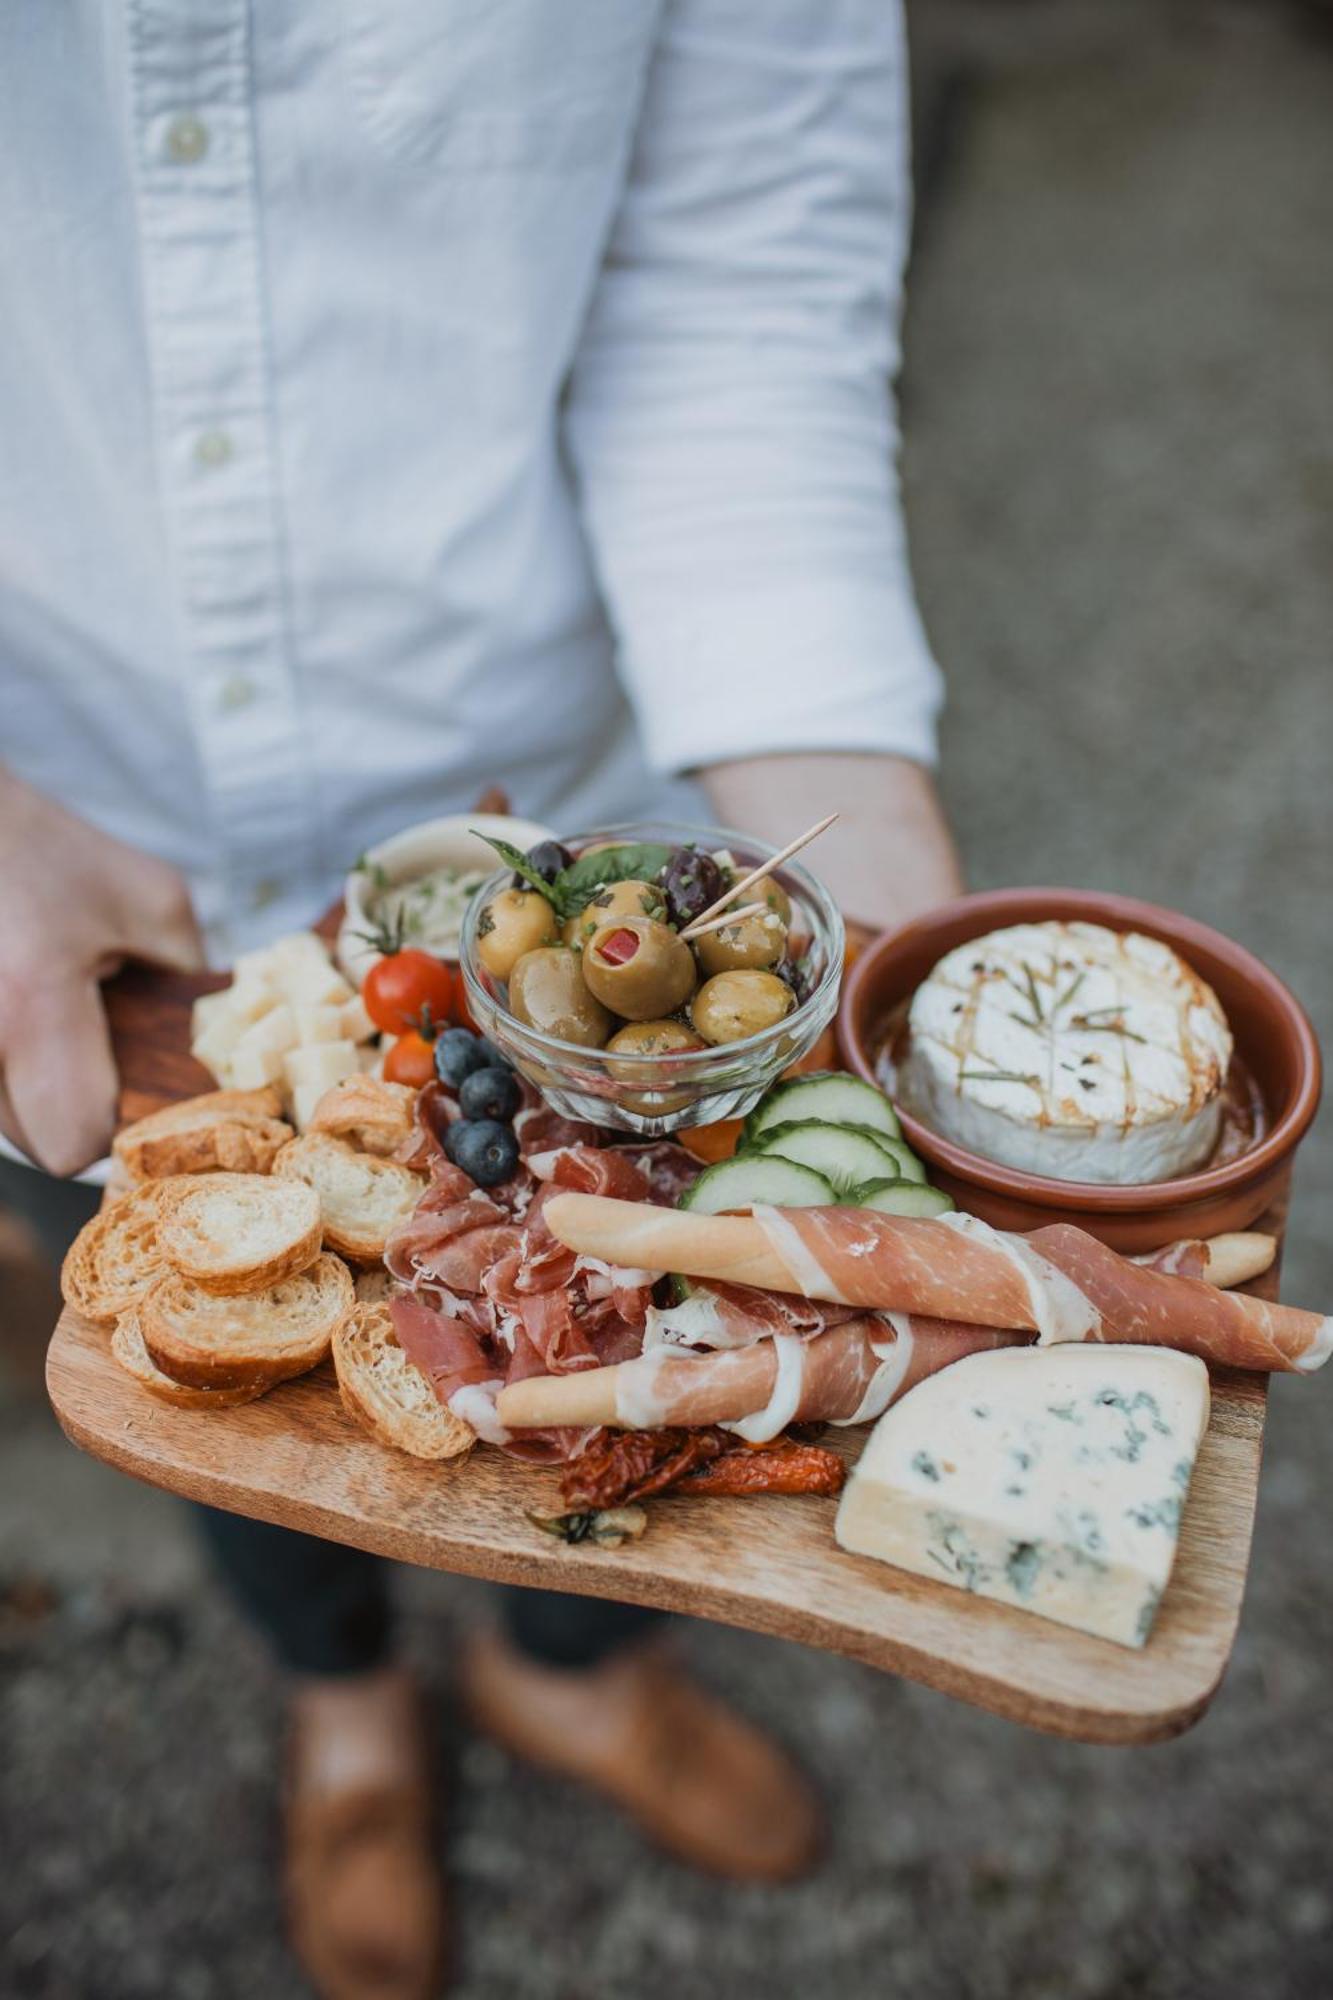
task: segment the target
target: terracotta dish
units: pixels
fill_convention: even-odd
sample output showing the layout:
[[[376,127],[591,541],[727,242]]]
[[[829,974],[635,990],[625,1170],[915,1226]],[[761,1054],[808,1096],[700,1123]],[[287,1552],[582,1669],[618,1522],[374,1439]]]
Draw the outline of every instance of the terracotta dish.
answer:
[[[954,947],[1009,925],[1054,919],[1091,921],[1118,931],[1140,931],[1168,942],[1213,987],[1229,1020],[1239,1061],[1249,1070],[1264,1104],[1265,1130],[1240,1157],[1172,1179],[1127,1187],[1055,1180],[993,1163],[943,1138],[900,1109],[904,1136],[927,1164],[931,1180],[951,1194],[959,1206],[1004,1229],[1031,1229],[1056,1219],[1072,1220],[1123,1252],[1147,1251],[1179,1237],[1246,1229],[1286,1197],[1294,1155],[1317,1110],[1321,1085],[1321,1057],[1310,1021],[1287,987],[1257,957],[1201,923],[1159,906],[1100,892],[1037,888],[989,891],[960,898],[875,941],[859,959],[845,986],[839,1018],[839,1036],[846,1065],[867,1080],[879,1081],[875,1068],[895,1017],[937,962]]]

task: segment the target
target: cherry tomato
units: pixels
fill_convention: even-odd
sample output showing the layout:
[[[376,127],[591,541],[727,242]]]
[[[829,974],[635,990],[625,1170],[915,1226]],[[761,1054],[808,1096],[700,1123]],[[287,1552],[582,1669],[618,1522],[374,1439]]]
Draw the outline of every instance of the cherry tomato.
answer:
[[[454,985],[453,977],[445,964],[425,951],[408,948],[382,958],[369,973],[363,987],[363,1001],[372,1020],[381,1031],[398,1034],[421,1025],[423,1008],[428,1009],[431,1022],[439,1026],[449,1021]]]
[[[389,1048],[383,1062],[383,1075],[385,1080],[419,1088],[432,1081],[435,1074],[433,1041],[414,1030],[398,1038]]]

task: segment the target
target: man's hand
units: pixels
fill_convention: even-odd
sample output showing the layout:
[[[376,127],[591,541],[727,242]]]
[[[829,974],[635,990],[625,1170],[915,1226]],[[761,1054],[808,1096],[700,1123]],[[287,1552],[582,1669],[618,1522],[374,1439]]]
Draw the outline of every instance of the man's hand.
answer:
[[[202,950],[186,886],[175,869],[101,833],[0,769],[0,1131],[54,1174],[71,1174],[99,1156],[113,1128],[118,1083],[98,984],[127,957],[139,957],[186,971],[203,965]]]
[[[828,886],[848,918],[876,928],[892,927],[961,892],[963,886],[955,847],[930,773],[914,762],[886,754],[816,753],[758,757],[710,767],[699,773],[722,822],[781,846],[833,809],[841,818],[801,857]]]

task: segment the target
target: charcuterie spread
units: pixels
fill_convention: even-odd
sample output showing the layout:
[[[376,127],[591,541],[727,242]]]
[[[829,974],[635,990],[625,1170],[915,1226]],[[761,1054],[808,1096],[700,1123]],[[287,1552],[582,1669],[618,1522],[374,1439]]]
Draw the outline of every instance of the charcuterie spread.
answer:
[[[957,1210],[906,1142],[891,1095],[843,1071],[762,1073],[731,1155],[706,1167],[669,1132],[698,1109],[678,1064],[767,1036],[808,1002],[813,934],[802,899],[716,843],[628,840],[502,848],[509,878],[482,884],[463,924],[464,975],[403,938],[385,937],[355,995],[316,938],[286,939],[238,964],[233,985],[199,1004],[194,1047],[223,1087],[126,1128],[115,1153],[133,1187],[84,1230],[65,1265],[66,1298],[112,1333],[112,1353],[148,1394],[195,1409],[226,1410],[331,1357],[349,1420],[421,1460],[458,1460],[478,1444],[552,1469],[560,1501],[532,1519],[537,1530],[605,1547],[642,1533],[659,1496],[839,1495],[835,1540],[843,1548],[1121,1643],[1143,1646],[1168,1579],[1208,1405],[1208,1365],[1309,1374],[1329,1358],[1333,1320],[1233,1290],[1265,1270],[1276,1246],[1255,1232],[1180,1241],[1128,1258],[1068,1221],[1009,1231]],[[904,1099],[962,1143],[1108,1183],[1185,1172],[1219,1144],[1232,1034],[1214,994],[1165,944],[1088,925],[1048,923],[1001,930],[943,959],[914,995],[897,1081]],[[549,1087],[527,1041],[516,1055],[491,1025],[502,1017],[564,1049],[630,1063],[597,1076],[606,1119],[569,1115],[566,1068]],[[827,1428],[874,1427],[852,1473],[820,1435]]]

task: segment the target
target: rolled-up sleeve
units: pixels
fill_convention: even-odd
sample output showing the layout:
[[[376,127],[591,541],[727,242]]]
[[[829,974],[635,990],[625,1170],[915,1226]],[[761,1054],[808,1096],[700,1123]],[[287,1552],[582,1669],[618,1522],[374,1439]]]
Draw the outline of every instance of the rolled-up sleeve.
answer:
[[[930,762],[942,685],[914,603],[899,496],[893,379],[910,206],[905,40],[897,0],[668,0],[649,73],[632,163],[570,381],[566,433],[598,575],[616,633],[620,668],[652,764],[675,771],[734,757],[799,750],[883,750]]]

